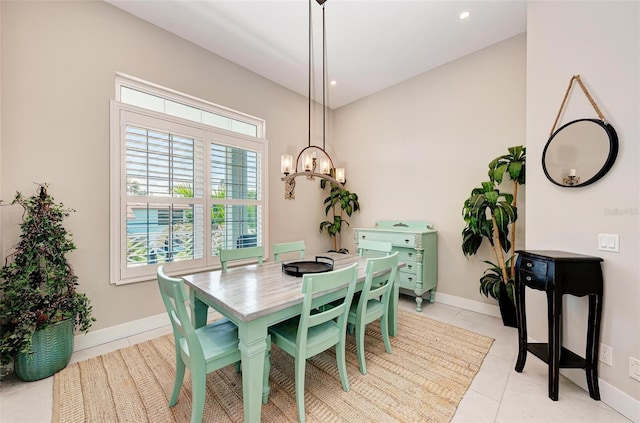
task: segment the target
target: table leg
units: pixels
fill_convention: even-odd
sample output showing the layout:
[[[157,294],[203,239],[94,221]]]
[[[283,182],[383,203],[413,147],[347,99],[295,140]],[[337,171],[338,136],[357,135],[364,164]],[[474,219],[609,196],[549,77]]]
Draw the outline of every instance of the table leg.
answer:
[[[554,401],[558,401],[559,381],[560,356],[562,339],[562,294],[558,293],[557,289],[547,290],[548,312],[548,342],[549,388],[549,397]]]
[[[265,359],[267,352],[267,325],[259,319],[248,322],[238,322],[239,336],[239,348],[241,352],[242,368],[243,397],[244,415],[245,423],[251,423],[260,422],[262,401],[263,396],[268,399],[268,392],[263,393],[263,391],[268,384],[263,381],[265,366]]]
[[[522,372],[527,358],[527,331],[525,305],[525,285],[516,281],[515,288],[515,294],[517,318],[518,338],[519,345],[518,356],[516,363],[515,370],[518,372]]]
[[[587,332],[586,357],[586,373],[587,381],[590,397],[596,400],[600,400],[597,366],[598,366],[599,348],[600,323],[602,311],[602,294],[591,294],[589,297],[589,306]]]
[[[193,324],[195,329],[205,326],[207,323],[207,318],[208,306],[197,297],[194,290],[190,288],[190,302],[192,305],[191,310],[192,316],[191,316]]]

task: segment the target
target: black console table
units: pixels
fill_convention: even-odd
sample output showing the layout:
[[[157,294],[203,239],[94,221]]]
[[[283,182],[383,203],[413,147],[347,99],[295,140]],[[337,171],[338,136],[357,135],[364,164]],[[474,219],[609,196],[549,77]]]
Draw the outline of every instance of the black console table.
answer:
[[[558,400],[559,368],[585,368],[590,397],[600,401],[597,372],[600,324],[602,311],[603,285],[601,258],[560,251],[518,251],[516,266],[515,293],[518,327],[519,351],[515,369],[518,373],[523,371],[528,351],[548,364],[549,368],[549,396],[554,402]],[[565,293],[580,297],[589,295],[589,306],[587,328],[586,353],[585,359],[562,346],[562,297]],[[548,304],[548,343],[528,343],[525,304],[525,290],[527,286],[533,289],[546,291]]]

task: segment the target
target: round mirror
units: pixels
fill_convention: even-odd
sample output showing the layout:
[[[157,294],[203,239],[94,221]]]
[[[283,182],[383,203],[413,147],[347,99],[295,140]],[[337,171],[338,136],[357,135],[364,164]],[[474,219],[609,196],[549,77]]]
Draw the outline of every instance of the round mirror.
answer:
[[[582,187],[595,182],[607,173],[615,161],[618,150],[618,138],[615,129],[609,124],[597,119],[580,119],[568,123],[556,130],[550,137],[543,151],[542,162],[544,172],[548,179],[555,184],[564,187]]]

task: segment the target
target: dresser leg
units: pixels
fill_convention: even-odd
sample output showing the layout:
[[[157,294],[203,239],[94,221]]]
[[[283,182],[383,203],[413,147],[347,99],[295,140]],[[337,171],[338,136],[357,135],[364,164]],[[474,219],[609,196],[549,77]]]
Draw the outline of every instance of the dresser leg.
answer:
[[[415,298],[416,304],[416,310],[417,312],[421,312],[422,310],[422,305],[423,299],[421,295],[417,295]]]
[[[602,295],[598,294],[591,294],[589,297],[589,306],[587,332],[586,361],[586,376],[590,397],[596,400],[600,400],[597,369],[599,353],[599,343],[600,323],[602,311]]]

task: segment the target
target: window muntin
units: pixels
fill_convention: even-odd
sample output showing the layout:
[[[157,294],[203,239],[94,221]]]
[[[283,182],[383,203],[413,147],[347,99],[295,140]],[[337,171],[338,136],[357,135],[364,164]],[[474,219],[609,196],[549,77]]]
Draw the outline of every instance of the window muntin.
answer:
[[[177,270],[199,270],[219,264],[217,248],[236,248],[265,244],[266,198],[265,186],[266,140],[234,133],[183,119],[114,102],[112,125],[117,125],[119,137],[114,142],[112,167],[117,178],[111,186],[120,187],[112,196],[114,204],[120,204],[112,221],[114,238],[112,252],[113,283],[127,283],[152,278],[159,263]],[[262,127],[250,122],[256,133],[263,133]]]

